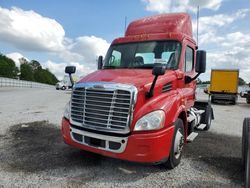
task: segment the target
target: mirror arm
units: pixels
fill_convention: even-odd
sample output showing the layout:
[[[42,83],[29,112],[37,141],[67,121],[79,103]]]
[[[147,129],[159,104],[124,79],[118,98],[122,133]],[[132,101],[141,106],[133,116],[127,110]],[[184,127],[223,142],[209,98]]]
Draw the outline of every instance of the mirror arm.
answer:
[[[154,89],[158,76],[159,75],[155,75],[154,79],[149,91],[147,92],[146,93],[146,98],[151,98],[154,94]]]
[[[73,78],[71,74],[69,74],[69,77],[71,82],[72,88],[74,85],[74,83]]]
[[[192,81],[198,78],[201,73],[198,73],[196,76],[191,79]]]
[[[198,78],[201,73],[198,73],[197,75],[192,78],[188,76],[185,76],[185,83],[187,84]]]

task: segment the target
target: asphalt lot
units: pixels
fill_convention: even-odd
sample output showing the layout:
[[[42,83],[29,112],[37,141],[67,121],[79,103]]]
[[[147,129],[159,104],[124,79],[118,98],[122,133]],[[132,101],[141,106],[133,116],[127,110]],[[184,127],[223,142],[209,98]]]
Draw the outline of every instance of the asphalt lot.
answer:
[[[0,88],[0,119],[1,123],[0,130],[0,187],[191,187],[243,187],[243,172],[241,162],[241,138],[242,124],[244,117],[250,116],[250,105],[246,104],[244,99],[240,99],[237,105],[213,105],[215,117],[209,132],[200,132],[199,136],[193,143],[186,145],[181,164],[173,170],[167,170],[161,166],[155,166],[128,162],[97,155],[79,150],[68,146],[63,143],[60,132],[60,122],[64,107],[70,96],[70,91],[60,91],[44,89]],[[198,98],[206,98],[207,96],[199,93]]]

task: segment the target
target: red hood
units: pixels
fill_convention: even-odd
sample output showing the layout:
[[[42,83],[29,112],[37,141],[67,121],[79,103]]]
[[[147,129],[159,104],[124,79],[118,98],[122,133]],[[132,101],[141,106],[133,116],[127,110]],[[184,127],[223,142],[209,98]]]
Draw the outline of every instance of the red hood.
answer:
[[[104,70],[100,70],[92,73],[81,79],[79,82],[99,82],[97,81],[110,82],[119,83],[130,84],[136,86],[138,89],[148,84],[151,84],[153,80],[154,76],[152,74],[152,69],[108,69]],[[159,77],[158,81],[159,80],[168,78],[168,76],[166,76],[166,74],[169,74],[169,76],[174,74],[174,71],[167,71],[165,76],[163,77]]]

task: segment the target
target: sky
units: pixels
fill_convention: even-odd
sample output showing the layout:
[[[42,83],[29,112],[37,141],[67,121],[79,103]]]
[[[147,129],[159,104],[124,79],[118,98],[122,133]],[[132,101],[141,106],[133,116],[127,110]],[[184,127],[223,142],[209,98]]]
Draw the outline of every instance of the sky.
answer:
[[[210,71],[215,68],[240,69],[240,75],[245,81],[250,82],[250,0],[244,0],[169,0],[83,0],[68,1],[64,0],[0,0],[0,52],[15,60],[19,67],[18,60],[22,56],[29,60],[38,60],[44,68],[48,68],[61,80],[64,74],[64,69],[66,65],[76,65],[78,76],[83,76],[98,69],[96,61],[99,55],[105,55],[108,48],[113,39],[124,35],[125,29],[125,18],[127,18],[127,24],[132,21],[143,17],[157,14],[175,12],[186,12],[191,15],[193,24],[193,35],[196,41],[197,7],[200,6],[199,31],[198,40],[200,49],[207,51],[207,72],[200,76],[201,80],[205,81],[210,79]]]

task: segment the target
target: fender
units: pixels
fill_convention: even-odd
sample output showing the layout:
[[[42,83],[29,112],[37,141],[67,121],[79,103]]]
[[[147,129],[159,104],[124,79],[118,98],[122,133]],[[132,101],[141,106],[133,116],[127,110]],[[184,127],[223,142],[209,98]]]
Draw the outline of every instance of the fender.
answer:
[[[185,107],[181,102],[181,95],[175,90],[173,90],[167,93],[163,93],[158,96],[153,98],[146,103],[142,105],[138,105],[142,107],[140,109],[136,109],[134,113],[134,116],[131,128],[133,129],[136,123],[140,118],[148,113],[149,113],[156,110],[162,110],[164,111],[166,116],[165,123],[166,128],[172,126],[182,112],[185,112],[185,116],[186,116],[186,112]]]

